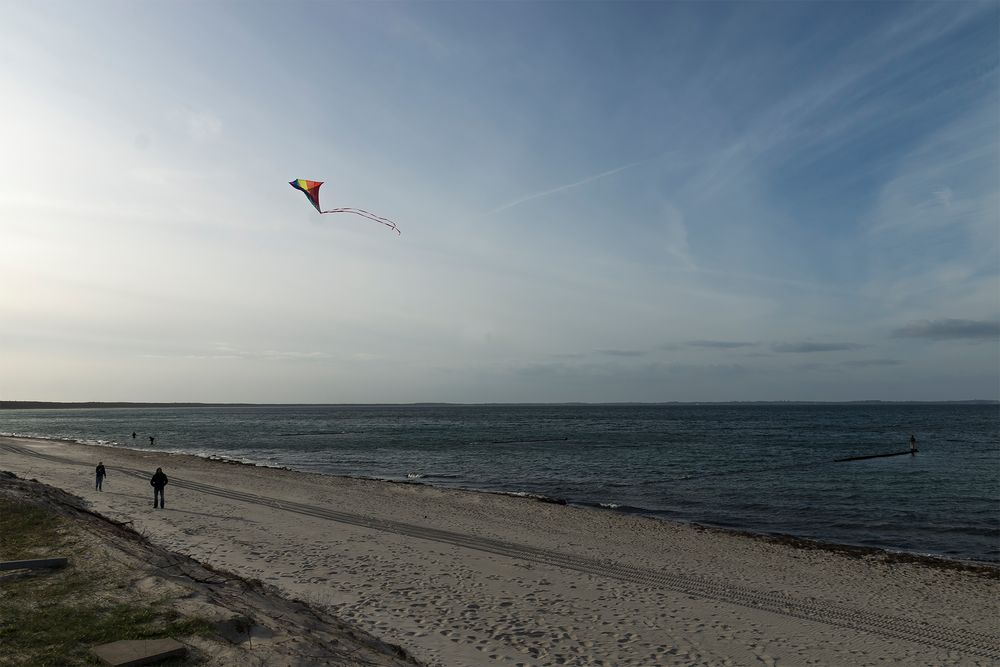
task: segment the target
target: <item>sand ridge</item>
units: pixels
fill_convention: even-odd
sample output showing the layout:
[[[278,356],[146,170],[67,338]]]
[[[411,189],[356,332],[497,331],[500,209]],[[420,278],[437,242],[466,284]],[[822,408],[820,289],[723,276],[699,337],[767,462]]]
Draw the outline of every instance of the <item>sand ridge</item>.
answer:
[[[995,664],[1000,658],[999,586],[995,577],[872,556],[856,557],[603,511],[551,505],[518,498],[209,462],[195,457],[41,441],[0,439],[0,467],[85,495],[97,510],[118,520],[131,520],[156,542],[207,563],[273,584],[289,594],[319,605],[435,665],[873,664],[886,661],[909,664]],[[158,465],[171,476],[165,512],[153,512],[147,478]],[[110,469],[106,493],[94,494],[90,474],[99,457]]]

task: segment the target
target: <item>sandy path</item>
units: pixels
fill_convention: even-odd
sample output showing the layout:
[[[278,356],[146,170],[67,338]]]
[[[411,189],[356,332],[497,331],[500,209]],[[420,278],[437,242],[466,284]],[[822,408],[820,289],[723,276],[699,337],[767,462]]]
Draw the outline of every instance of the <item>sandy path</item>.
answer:
[[[401,644],[424,662],[436,665],[794,665],[823,664],[991,665],[1000,663],[1000,582],[980,574],[869,555],[865,557],[790,546],[744,536],[598,511],[545,504],[518,498],[323,476],[205,461],[194,457],[6,438],[0,440],[0,468],[84,495],[96,510],[118,520],[130,520],[154,541],[217,567],[272,583],[293,596],[320,604],[390,642]],[[171,476],[165,511],[152,511],[148,476],[159,465]],[[93,492],[92,469],[100,458],[110,469],[105,493]]]

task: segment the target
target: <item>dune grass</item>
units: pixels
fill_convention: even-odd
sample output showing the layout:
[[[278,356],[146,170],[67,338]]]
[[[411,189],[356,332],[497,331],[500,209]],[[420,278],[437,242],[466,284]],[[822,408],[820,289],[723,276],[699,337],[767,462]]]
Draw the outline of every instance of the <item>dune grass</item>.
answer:
[[[70,565],[64,569],[4,572],[0,579],[0,666],[94,665],[99,663],[88,651],[93,646],[123,639],[147,639],[215,634],[212,625],[204,619],[183,617],[173,610],[170,597],[145,598],[135,587],[128,568],[114,567],[94,551],[93,542],[83,539],[82,528],[51,510],[27,503],[0,497],[0,561],[61,556],[70,556]],[[163,664],[192,664],[190,659]]]

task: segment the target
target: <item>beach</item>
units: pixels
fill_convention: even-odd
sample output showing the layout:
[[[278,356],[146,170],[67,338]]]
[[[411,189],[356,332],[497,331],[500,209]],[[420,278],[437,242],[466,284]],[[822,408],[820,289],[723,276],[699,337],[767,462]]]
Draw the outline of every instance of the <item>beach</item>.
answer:
[[[996,568],[793,540],[774,539],[509,496],[307,473],[208,460],[198,457],[54,441],[0,437],[0,469],[81,495],[95,512],[131,526],[155,544],[221,570],[272,585],[289,597],[300,599],[405,650],[426,665],[945,665],[993,665],[1000,661],[1000,582]],[[158,466],[168,475],[165,510],[153,510],[149,477]],[[94,491],[93,469],[102,460],[108,471],[103,493]]]

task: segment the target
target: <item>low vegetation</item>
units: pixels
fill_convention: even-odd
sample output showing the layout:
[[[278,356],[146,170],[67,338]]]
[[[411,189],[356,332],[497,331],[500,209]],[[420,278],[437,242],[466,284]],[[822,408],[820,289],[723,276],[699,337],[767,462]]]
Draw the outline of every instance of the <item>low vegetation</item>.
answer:
[[[0,572],[0,666],[67,666],[100,664],[88,649],[99,644],[126,639],[180,638],[214,633],[211,624],[204,619],[183,617],[172,608],[170,596],[147,597],[137,589],[128,569],[114,565],[97,542],[75,523],[47,508],[0,496],[0,561],[66,556],[71,560],[67,568]]]

